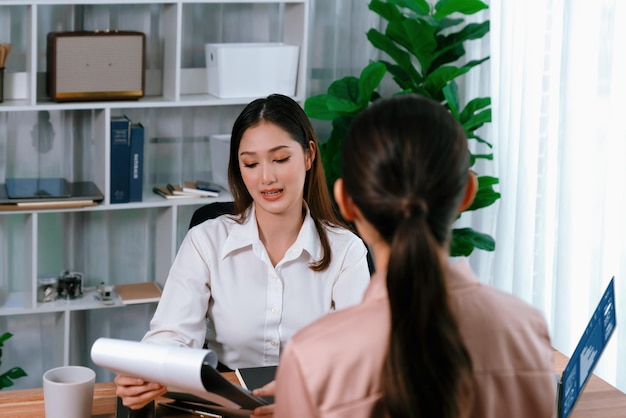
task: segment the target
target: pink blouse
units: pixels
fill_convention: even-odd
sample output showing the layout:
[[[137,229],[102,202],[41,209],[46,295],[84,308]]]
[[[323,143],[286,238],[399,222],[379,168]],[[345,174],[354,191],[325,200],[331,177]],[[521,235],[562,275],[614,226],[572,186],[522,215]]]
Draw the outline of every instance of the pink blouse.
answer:
[[[299,332],[288,343],[278,365],[275,418],[306,418],[310,417],[339,418],[383,417],[380,407],[382,392],[380,376],[388,339],[390,318],[384,272],[377,272],[373,277],[361,304],[347,309],[329,314]],[[514,296],[480,283],[472,272],[466,259],[449,265],[448,277],[451,296],[458,312],[461,333],[472,359],[475,385],[474,404],[470,416],[484,418],[551,417],[554,412],[556,397],[552,368],[553,352],[547,327],[542,313]]]

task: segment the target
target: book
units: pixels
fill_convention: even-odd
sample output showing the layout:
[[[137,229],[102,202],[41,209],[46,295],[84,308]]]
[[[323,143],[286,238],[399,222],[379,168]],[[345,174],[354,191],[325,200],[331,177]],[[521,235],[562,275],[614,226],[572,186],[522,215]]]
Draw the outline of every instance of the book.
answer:
[[[144,144],[144,126],[140,123],[131,123],[130,143],[129,152],[130,153],[129,162],[129,202],[138,202],[142,201],[143,188]]]
[[[184,192],[181,186],[177,184],[170,183],[166,185],[166,186],[169,191],[170,192],[175,195],[180,195],[194,197],[198,197],[194,194],[189,192]]]
[[[219,194],[221,190],[221,186],[219,184],[212,182],[200,180],[199,180],[197,181],[196,182],[196,188],[200,190],[211,191]]]
[[[110,203],[115,204],[129,202],[129,181],[131,122],[129,118],[125,116],[111,117],[110,128]]]
[[[140,283],[136,283],[119,285],[115,285],[115,291],[124,305],[154,302],[158,302],[160,299],[162,291],[160,285],[155,282],[144,282]]]
[[[153,188],[153,192],[167,199],[189,199],[200,198],[204,197],[197,194],[187,193],[179,193],[175,194],[166,187],[157,186]]]
[[[196,182],[184,181],[182,189],[183,192],[192,193],[200,196],[211,197],[219,197],[219,189],[217,192],[213,190],[203,190],[199,188]]]
[[[261,366],[259,367],[255,367],[239,368],[235,369],[235,373],[242,387],[243,387],[251,391],[261,387],[274,380],[278,366]],[[273,397],[262,397],[269,403],[273,403],[274,401]]]
[[[158,382],[168,387],[168,391],[163,397],[190,405],[202,405],[203,409],[230,417],[249,417],[254,408],[269,404],[264,399],[254,396],[246,389],[239,385],[232,383],[216,369],[218,362],[217,355],[212,349],[206,349],[146,343],[112,338],[98,338],[91,347],[91,359],[97,365],[118,374],[138,377],[151,382]]]

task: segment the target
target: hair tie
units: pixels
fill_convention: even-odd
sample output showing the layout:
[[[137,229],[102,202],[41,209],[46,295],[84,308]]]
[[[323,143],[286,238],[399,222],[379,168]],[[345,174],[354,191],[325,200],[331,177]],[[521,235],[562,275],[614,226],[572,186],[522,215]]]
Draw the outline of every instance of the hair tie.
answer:
[[[420,197],[407,197],[401,200],[400,207],[400,211],[405,219],[414,218],[421,219],[425,219],[428,215],[428,206],[424,199]]]

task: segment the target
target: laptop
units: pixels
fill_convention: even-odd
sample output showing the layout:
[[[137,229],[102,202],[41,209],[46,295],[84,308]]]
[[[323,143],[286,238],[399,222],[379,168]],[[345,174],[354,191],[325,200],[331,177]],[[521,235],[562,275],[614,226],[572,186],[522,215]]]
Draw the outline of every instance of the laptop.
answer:
[[[30,203],[40,203],[54,201],[67,201],[90,200],[97,202],[102,201],[104,197],[102,193],[94,183],[89,181],[81,182],[70,182],[62,178],[6,178],[6,184],[0,184],[0,205],[4,205]]]
[[[610,281],[585,330],[563,372],[559,377],[557,374],[557,418],[568,418],[581,394],[585,385],[597,364],[599,359],[616,327],[616,315],[614,289],[614,276]]]
[[[9,199],[15,199],[40,198],[42,199],[49,198],[66,198],[71,196],[70,191],[69,184],[67,180],[63,178],[6,178],[6,193]]]

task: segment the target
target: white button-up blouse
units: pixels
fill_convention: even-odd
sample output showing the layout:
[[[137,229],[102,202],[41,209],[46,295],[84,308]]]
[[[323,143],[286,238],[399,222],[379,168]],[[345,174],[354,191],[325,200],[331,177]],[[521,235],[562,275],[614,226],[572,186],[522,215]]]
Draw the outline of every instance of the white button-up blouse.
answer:
[[[216,351],[221,362],[232,368],[278,364],[281,348],[296,331],[332,310],[339,309],[359,303],[369,283],[369,274],[365,245],[354,233],[342,228],[327,228],[332,254],[330,266],[320,273],[309,269],[309,263],[322,259],[322,246],[308,209],[297,239],[274,268],[260,239],[253,205],[245,223],[239,224],[228,215],[205,221],[188,232],[178,251],[165,284],[162,296],[143,341],[165,344],[174,344],[192,347],[202,347],[206,340],[208,347]]]

